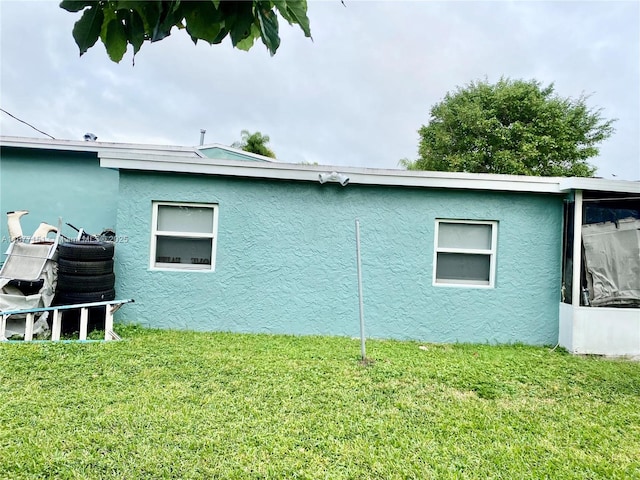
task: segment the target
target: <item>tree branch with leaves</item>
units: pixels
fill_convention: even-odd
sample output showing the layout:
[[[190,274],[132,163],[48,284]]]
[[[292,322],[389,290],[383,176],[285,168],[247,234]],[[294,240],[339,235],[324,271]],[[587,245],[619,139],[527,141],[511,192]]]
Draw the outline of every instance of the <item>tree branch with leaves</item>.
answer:
[[[291,25],[298,25],[306,37],[311,37],[306,0],[264,0],[242,1],[203,0],[195,1],[165,0],[131,0],[109,1],[87,0],[62,0],[60,7],[72,13],[83,12],[80,18],[75,24],[72,33],[82,55],[100,39],[105,46],[109,58],[115,62],[120,62],[126,53],[128,46],[132,45],[134,58],[146,41],[153,42],[159,41],[170,35],[173,28],[186,32],[195,44],[200,40],[213,44],[219,44],[229,36],[234,47],[248,51],[259,37],[271,55],[275,54],[280,44],[279,29],[279,15]]]

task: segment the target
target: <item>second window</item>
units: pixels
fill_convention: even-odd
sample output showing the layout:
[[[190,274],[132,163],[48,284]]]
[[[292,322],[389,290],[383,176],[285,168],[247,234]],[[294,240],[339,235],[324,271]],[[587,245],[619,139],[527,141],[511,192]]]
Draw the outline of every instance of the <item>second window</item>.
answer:
[[[433,276],[435,285],[476,286],[494,287],[495,282],[495,274],[497,231],[497,221],[473,221],[436,219],[435,238],[434,269]]]

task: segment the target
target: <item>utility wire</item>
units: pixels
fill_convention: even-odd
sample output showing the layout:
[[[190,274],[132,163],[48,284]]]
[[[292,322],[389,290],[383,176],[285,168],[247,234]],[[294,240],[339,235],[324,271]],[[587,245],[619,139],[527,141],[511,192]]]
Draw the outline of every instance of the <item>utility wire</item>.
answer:
[[[45,135],[55,140],[55,137],[52,136],[47,133],[40,130],[27,122],[16,117],[7,111],[1,108],[0,109],[0,110],[11,117],[28,126],[40,133]]]

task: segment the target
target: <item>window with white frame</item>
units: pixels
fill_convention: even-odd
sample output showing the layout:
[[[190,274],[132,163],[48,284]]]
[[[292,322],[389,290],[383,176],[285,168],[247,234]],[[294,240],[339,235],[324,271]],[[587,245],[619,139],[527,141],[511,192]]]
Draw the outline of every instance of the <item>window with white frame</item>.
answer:
[[[218,206],[214,204],[178,203],[166,202],[153,202],[152,222],[151,257],[150,265],[152,269],[189,270],[200,270],[209,271],[214,270],[216,245]]]
[[[476,286],[493,287],[495,282],[497,231],[497,221],[473,221],[436,219],[433,281],[434,285]]]

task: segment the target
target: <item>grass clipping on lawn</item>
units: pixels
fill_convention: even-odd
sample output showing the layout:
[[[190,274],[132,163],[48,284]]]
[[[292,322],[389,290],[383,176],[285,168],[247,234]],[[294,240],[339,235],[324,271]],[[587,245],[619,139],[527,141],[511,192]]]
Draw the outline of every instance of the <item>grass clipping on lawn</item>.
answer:
[[[640,363],[571,356],[563,352],[527,346],[423,345],[414,342],[368,341],[369,362],[360,363],[358,340],[343,338],[253,335],[159,331],[120,327],[126,341],[88,344],[53,343],[0,345],[0,478],[105,479],[300,478],[357,479],[536,478],[640,478]]]

